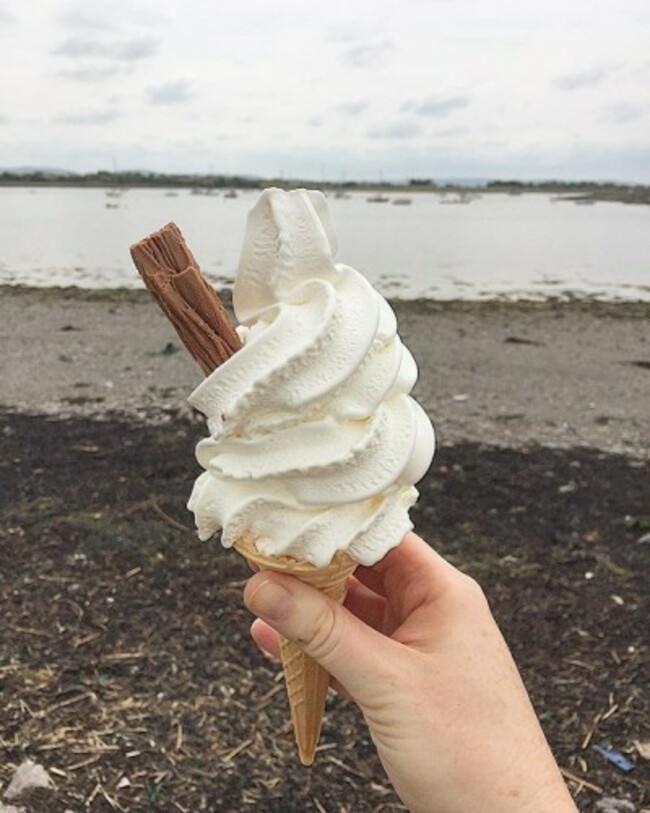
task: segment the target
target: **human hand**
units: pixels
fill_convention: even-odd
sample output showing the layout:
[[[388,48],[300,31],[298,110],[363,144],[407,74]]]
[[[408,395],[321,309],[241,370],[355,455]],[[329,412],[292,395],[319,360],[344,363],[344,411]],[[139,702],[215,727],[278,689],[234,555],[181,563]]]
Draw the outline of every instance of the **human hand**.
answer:
[[[359,567],[351,579],[344,608],[290,576],[267,571],[252,576],[244,591],[245,604],[258,618],[251,627],[253,638],[263,649],[278,655],[277,632],[296,643],[332,675],[335,683],[357,702],[365,718],[382,763],[399,796],[413,813],[574,813],[576,809],[553,758],[517,670],[479,586],[438,555],[415,534],[410,533],[373,568]]]

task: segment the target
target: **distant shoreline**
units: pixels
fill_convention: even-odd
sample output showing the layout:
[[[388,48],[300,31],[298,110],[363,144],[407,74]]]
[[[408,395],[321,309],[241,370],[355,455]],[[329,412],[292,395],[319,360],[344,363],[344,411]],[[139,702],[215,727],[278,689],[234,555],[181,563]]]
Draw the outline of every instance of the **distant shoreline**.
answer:
[[[448,183],[427,179],[415,179],[402,183],[355,181],[342,182],[322,181],[318,182],[308,179],[255,179],[238,176],[123,173],[100,172],[83,175],[50,175],[45,172],[20,174],[0,171],[0,187],[12,188],[39,188],[43,187],[64,188],[137,189],[185,189],[196,192],[220,192],[228,190],[259,190],[271,186],[289,189],[308,187],[341,194],[350,193],[377,193],[407,195],[423,193],[446,194],[505,194],[514,196],[524,194],[550,194],[569,202],[617,202],[636,205],[650,205],[650,186],[641,184],[548,181],[530,182],[494,180],[482,184]]]

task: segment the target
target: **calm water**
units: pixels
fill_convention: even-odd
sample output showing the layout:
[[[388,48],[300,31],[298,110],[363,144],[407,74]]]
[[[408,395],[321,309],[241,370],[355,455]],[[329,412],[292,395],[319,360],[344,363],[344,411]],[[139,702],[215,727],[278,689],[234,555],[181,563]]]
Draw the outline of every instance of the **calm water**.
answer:
[[[387,203],[367,203],[367,194],[356,194],[348,199],[329,199],[339,238],[339,259],[360,269],[385,293],[400,298],[477,299],[498,296],[533,298],[573,295],[607,299],[650,300],[650,207],[603,203],[586,206],[538,195],[485,195],[465,205],[445,205],[443,201],[457,199],[430,194],[412,195],[412,205],[398,206]],[[172,219],[181,228],[207,276],[218,284],[233,280],[244,232],[246,215],[257,193],[240,193],[236,199],[159,190],[128,190],[119,197],[109,197],[103,189],[0,188],[0,284],[97,288],[140,287],[140,282],[127,254],[129,245]]]

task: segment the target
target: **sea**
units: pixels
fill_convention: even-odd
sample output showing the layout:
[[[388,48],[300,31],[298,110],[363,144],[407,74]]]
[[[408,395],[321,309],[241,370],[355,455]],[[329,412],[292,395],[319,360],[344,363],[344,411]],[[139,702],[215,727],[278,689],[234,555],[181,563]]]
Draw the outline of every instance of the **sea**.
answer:
[[[397,299],[476,300],[497,299],[595,299],[609,301],[650,301],[650,207],[607,202],[588,203],[543,194],[395,193],[384,195],[357,192],[342,196],[329,195],[329,205],[339,241],[337,260],[360,269],[384,295]],[[129,246],[171,220],[179,226],[207,277],[219,288],[233,284],[249,210],[257,197],[256,191],[222,191],[208,194],[182,189],[147,189],[28,187],[4,187],[0,189],[0,285],[101,289],[138,288],[142,285],[129,257]]]

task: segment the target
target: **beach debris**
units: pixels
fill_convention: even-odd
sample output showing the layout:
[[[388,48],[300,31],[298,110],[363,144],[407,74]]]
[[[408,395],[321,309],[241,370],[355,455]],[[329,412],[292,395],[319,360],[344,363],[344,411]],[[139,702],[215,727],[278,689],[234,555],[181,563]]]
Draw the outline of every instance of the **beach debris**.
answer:
[[[525,418],[526,414],[522,412],[516,412],[512,413],[503,413],[495,415],[494,418],[496,421],[503,422],[517,421]]]
[[[578,487],[575,481],[570,481],[558,487],[558,494],[567,494],[576,491]]]
[[[560,772],[565,779],[577,785],[578,791],[581,791],[584,787],[596,793],[601,794],[603,793],[603,788],[589,781],[585,778],[577,775],[561,767],[560,768]]]
[[[624,522],[626,527],[632,529],[637,529],[641,531],[650,531],[650,515],[628,515],[630,514],[624,516]]]
[[[21,803],[28,801],[33,804],[37,799],[43,810],[50,808],[43,807],[47,800],[41,796],[35,796],[35,794],[45,794],[49,799],[54,790],[54,786],[46,770],[40,765],[28,759],[17,768],[3,796],[10,804],[5,804],[0,800],[0,813],[27,813],[27,808]]]
[[[15,772],[4,794],[4,798],[10,801],[15,800],[25,792],[34,788],[42,788],[53,789],[53,784],[45,769],[40,765],[28,759],[20,765]]]
[[[518,344],[521,345],[544,346],[544,342],[542,342],[513,335],[505,338],[504,343]]]
[[[640,741],[635,739],[634,744],[636,749],[640,757],[645,760],[650,760],[650,740]]]
[[[635,765],[632,761],[616,750],[608,746],[602,745],[595,745],[591,747],[609,762],[624,772],[629,772],[634,769]]]
[[[593,809],[594,813],[636,813],[636,807],[630,800],[624,799],[620,799],[613,797],[604,797],[597,801]]]
[[[636,360],[621,362],[622,364],[626,364],[632,366],[638,367],[638,368],[646,370],[650,370],[650,360],[640,359],[642,360]]]
[[[461,394],[456,394],[452,396],[452,400],[456,402],[464,402],[468,400],[470,396],[466,393],[459,393]]]

